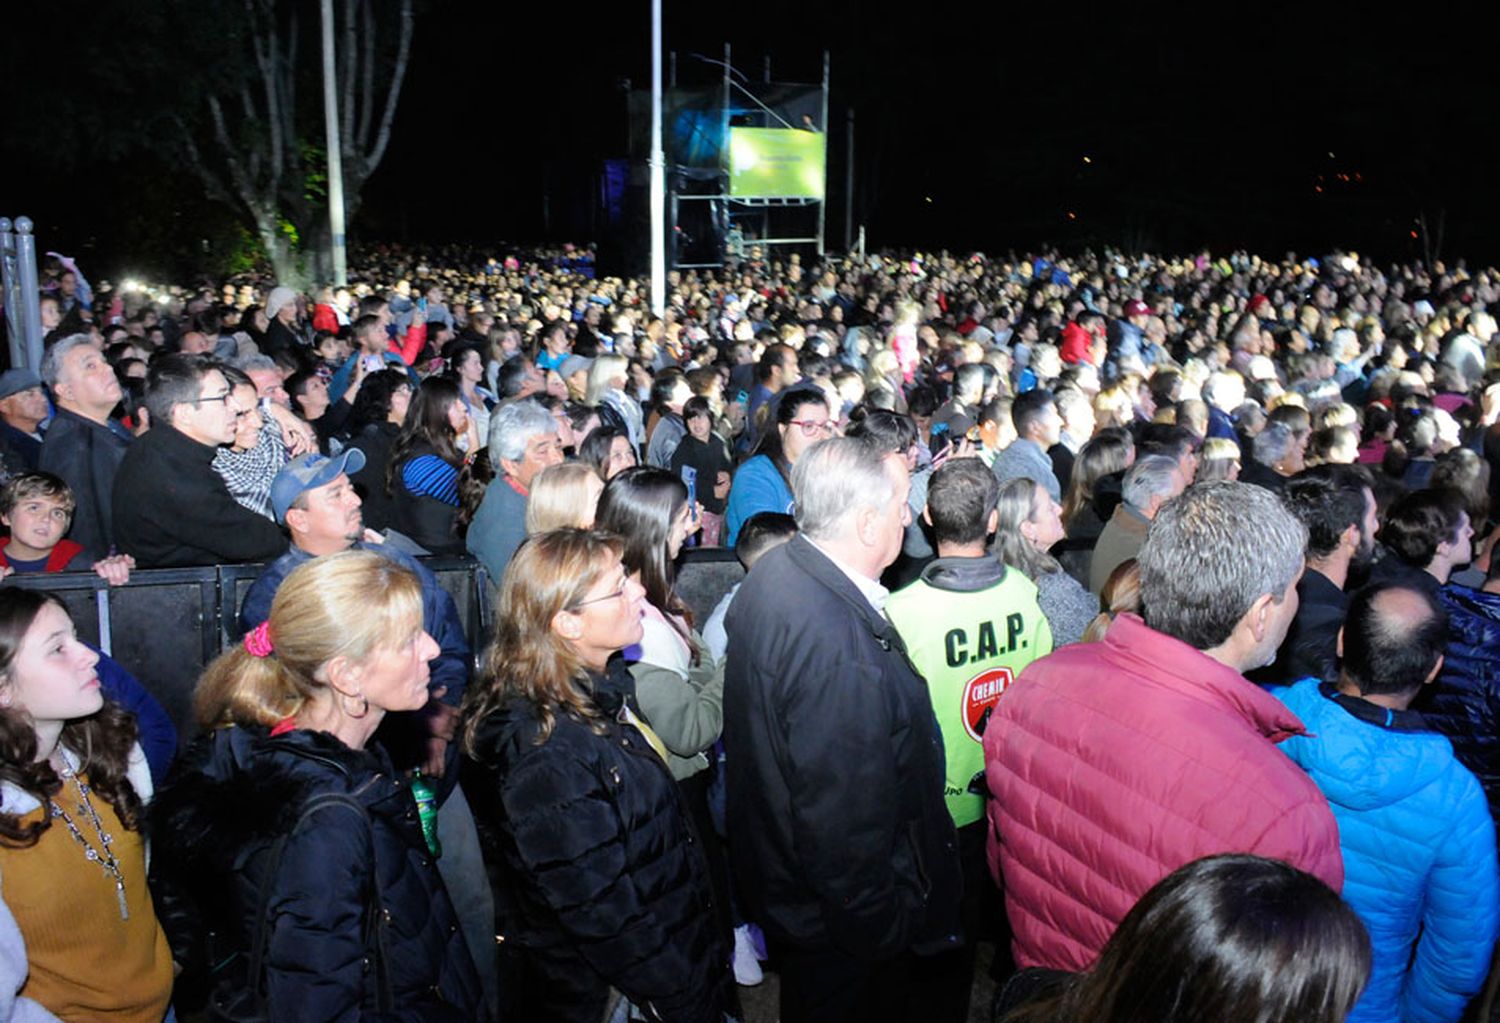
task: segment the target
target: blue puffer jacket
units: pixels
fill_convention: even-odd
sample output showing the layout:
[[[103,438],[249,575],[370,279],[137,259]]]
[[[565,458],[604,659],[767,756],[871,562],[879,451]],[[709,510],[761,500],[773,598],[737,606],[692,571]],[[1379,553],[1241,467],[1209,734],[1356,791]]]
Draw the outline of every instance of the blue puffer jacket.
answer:
[[[1450,637],[1443,668],[1436,682],[1426,689],[1416,706],[1433,728],[1449,737],[1459,760],[1477,776],[1489,800],[1492,816],[1500,820],[1500,596],[1450,584],[1441,590],[1438,597],[1450,616]]]
[[[1375,954],[1370,982],[1347,1023],[1450,1023],[1459,1019],[1467,1003],[1483,984],[1500,920],[1500,878],[1497,873],[1495,830],[1478,780],[1456,760],[1447,739],[1427,730],[1420,715],[1410,711],[1389,711],[1363,700],[1338,694],[1330,684],[1309,679],[1276,693],[1305,724],[1310,735],[1290,737],[1279,747],[1305,769],[1328,798],[1338,823],[1346,874],[1343,895],[1367,927]]]

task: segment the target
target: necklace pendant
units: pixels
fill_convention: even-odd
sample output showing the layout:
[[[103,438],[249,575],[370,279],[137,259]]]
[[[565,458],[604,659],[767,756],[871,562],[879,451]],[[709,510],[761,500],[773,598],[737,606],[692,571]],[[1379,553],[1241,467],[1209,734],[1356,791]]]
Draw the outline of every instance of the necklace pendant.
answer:
[[[126,922],[129,918],[127,901],[123,881],[117,881],[115,886],[116,888],[121,920]]]

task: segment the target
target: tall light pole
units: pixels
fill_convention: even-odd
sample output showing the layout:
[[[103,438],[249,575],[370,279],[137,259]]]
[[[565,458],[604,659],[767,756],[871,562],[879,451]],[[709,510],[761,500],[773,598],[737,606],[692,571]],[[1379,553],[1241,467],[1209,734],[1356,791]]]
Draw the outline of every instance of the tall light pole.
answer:
[[[339,125],[334,35],[335,27],[332,0],[321,0],[322,28],[323,92],[324,96],[331,254],[333,284],[340,287],[347,284],[346,232],[341,147]]]
[[[663,81],[662,74],[662,0],[651,0],[652,26],[652,114],[649,186],[650,192],[651,246],[651,301],[653,313],[662,317],[665,308],[666,271],[665,262],[665,174],[662,132]],[[325,5],[332,0],[324,0]]]

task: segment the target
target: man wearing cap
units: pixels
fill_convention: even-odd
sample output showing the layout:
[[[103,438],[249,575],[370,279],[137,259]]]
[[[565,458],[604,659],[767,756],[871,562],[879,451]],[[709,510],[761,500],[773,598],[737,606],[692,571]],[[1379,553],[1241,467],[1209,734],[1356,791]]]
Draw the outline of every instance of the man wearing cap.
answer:
[[[354,548],[371,550],[400,564],[417,575],[423,586],[424,626],[442,650],[431,666],[431,689],[446,689],[444,703],[457,707],[467,682],[470,650],[452,600],[429,569],[405,553],[378,541],[378,534],[364,529],[360,501],[347,476],[364,468],[365,455],[354,447],[332,460],[317,453],[301,455],[279,470],[271,486],[270,501],[275,520],[285,526],[291,538],[290,547],[270,563],[247,591],[240,613],[240,623],[246,631],[268,618],[272,600],[283,579],[295,568],[311,558]]]
[[[284,542],[278,528],[271,521],[237,503],[212,463],[219,446],[233,442],[236,433],[239,409],[233,390],[216,362],[208,357],[173,354],[157,359],[149,371],[146,400],[153,426],[122,459],[113,493],[113,521],[119,550],[134,555],[141,569],[265,561],[281,553]]]
[[[42,360],[41,375],[57,402],[58,410],[48,429],[39,458],[39,468],[63,479],[74,492],[77,503],[69,536],[96,561],[114,553],[112,494],[118,470],[133,439],[132,433],[110,415],[123,396],[116,375],[90,334],[74,334],[53,343]]]
[[[471,651],[452,598],[423,563],[388,545],[362,526],[361,502],[347,475],[365,467],[364,453],[351,448],[333,459],[314,452],[297,457],[280,470],[271,486],[271,510],[290,535],[290,547],[267,566],[245,594],[238,619],[245,632],[267,619],[275,593],[288,574],[310,559],[352,549],[369,550],[400,564],[418,577],[422,592],[424,629],[438,643],[439,655],[429,663],[431,700],[423,711],[389,716],[381,736],[396,757],[440,780],[439,838],[444,852],[437,865],[451,891],[465,893],[457,902],[460,922],[488,992],[493,985],[493,909],[472,817],[457,782],[457,748],[452,741],[468,677]]]
[[[40,376],[34,371],[26,368],[14,368],[0,374],[0,455],[7,469],[13,472],[38,469],[42,446],[41,425],[50,412]]]
[[[1111,379],[1117,378],[1122,371],[1122,367],[1136,363],[1149,367],[1156,362],[1159,354],[1157,346],[1146,338],[1144,331],[1152,313],[1149,307],[1140,299],[1133,299],[1125,303],[1122,317],[1111,322],[1109,332],[1109,348],[1105,374]]]

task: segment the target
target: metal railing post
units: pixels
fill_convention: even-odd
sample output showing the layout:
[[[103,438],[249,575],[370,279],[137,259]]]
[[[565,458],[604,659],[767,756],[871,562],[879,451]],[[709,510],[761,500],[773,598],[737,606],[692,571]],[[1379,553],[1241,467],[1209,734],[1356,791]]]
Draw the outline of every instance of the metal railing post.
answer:
[[[17,217],[14,223],[14,233],[19,295],[19,319],[21,324],[22,350],[23,360],[14,362],[15,347],[12,341],[13,367],[23,366],[35,369],[41,365],[43,342],[39,303],[40,297],[33,223],[29,217]]]
[[[3,285],[3,292],[0,296],[5,312],[11,366],[20,366],[25,352],[21,309],[22,301],[15,237],[12,221],[8,218],[0,218],[0,281]]]

